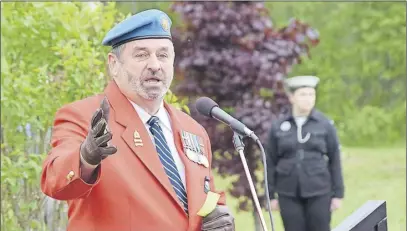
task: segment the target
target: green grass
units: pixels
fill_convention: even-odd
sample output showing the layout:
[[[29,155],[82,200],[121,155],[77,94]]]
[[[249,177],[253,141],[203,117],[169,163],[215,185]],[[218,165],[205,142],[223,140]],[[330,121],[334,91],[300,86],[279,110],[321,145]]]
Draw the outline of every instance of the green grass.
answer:
[[[334,228],[348,216],[369,200],[384,200],[387,202],[388,224],[389,231],[402,231],[406,230],[406,150],[405,145],[389,148],[344,148],[342,156],[345,185],[345,198],[341,209],[333,213],[332,228]],[[236,208],[238,200],[228,195],[227,199],[227,203],[233,210],[235,217],[236,227],[236,231],[255,231],[252,212],[239,212]],[[231,187],[230,179],[223,179],[216,176],[216,183],[217,189],[224,190]],[[273,212],[273,218],[275,226],[275,231],[284,231],[279,212]],[[264,209],[264,215],[269,231],[271,230],[269,215]]]

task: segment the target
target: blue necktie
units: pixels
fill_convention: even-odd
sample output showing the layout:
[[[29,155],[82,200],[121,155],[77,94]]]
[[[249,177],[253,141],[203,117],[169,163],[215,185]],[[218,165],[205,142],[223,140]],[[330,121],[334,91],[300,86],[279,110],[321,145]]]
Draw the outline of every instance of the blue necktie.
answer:
[[[150,127],[149,129],[153,136],[154,136],[154,140],[157,152],[158,152],[159,158],[170,181],[173,187],[178,198],[182,203],[185,211],[188,215],[188,204],[186,191],[184,187],[177,168],[162,130],[159,124],[159,118],[153,115],[147,122]]]

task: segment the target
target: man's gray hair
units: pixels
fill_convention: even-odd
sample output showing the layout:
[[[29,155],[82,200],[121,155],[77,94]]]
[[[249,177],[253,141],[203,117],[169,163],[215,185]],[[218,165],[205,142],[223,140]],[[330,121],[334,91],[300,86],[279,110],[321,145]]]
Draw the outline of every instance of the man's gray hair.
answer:
[[[125,44],[123,44],[113,48],[109,53],[111,53],[115,55],[119,60],[119,62],[121,62],[120,58],[121,54],[122,53],[124,48],[125,48]],[[108,76],[112,77],[110,70],[110,67],[108,63],[106,65],[106,71],[108,75]]]
[[[110,52],[117,56],[119,59],[120,57],[122,52],[125,47],[125,44],[121,44],[123,45],[120,45],[116,47],[113,48]]]

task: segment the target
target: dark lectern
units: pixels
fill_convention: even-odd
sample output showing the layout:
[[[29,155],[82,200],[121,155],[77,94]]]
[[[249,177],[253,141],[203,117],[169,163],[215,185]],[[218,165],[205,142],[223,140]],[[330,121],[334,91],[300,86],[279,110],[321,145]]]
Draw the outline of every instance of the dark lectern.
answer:
[[[362,206],[352,214],[348,217],[340,224],[334,229],[331,231],[387,231],[387,222],[386,201],[368,201]]]

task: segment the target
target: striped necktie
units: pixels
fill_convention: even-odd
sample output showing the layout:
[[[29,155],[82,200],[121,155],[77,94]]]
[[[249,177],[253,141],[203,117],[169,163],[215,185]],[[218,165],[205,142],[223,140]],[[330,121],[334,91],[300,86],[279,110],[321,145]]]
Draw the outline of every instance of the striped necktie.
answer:
[[[163,132],[159,124],[159,118],[153,115],[147,122],[150,127],[149,129],[153,136],[157,152],[158,152],[159,158],[170,181],[178,198],[182,203],[185,211],[188,215],[188,204],[186,191],[184,187],[177,168],[166,140],[164,136]]]

